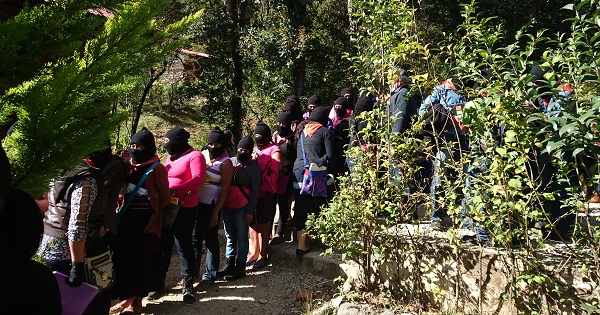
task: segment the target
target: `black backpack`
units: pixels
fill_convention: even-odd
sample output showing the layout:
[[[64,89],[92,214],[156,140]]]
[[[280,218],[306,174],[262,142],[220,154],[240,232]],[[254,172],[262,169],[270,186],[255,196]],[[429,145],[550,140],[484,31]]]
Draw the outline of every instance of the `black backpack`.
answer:
[[[452,116],[453,116],[452,109],[443,105],[440,103],[432,103],[427,106],[422,118],[423,122],[424,122],[423,127],[424,131],[439,136],[445,131],[447,126],[453,125]]]
[[[55,191],[54,200],[54,204],[58,207],[66,207],[65,214],[66,219],[70,216],[70,201],[73,190],[71,185],[76,181],[84,177],[92,177],[96,180],[98,188],[98,193],[92,205],[88,218],[88,234],[86,245],[97,238],[100,227],[104,226],[109,230],[116,229],[116,215],[115,211],[121,187],[125,183],[125,179],[129,169],[127,163],[121,158],[115,156],[101,169],[82,163],[69,172],[63,174],[62,178],[55,182],[55,187],[58,185],[61,189]]]

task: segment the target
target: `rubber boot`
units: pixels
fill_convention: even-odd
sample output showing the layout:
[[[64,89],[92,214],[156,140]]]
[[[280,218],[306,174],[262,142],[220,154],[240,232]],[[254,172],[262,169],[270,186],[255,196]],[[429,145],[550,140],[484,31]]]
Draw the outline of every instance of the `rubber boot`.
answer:
[[[236,261],[235,269],[234,272],[230,275],[226,275],[224,278],[225,281],[232,281],[246,276],[246,266],[245,261],[241,260],[243,261]]]
[[[234,259],[227,259],[224,268],[221,269],[217,271],[217,277],[223,277],[228,275],[232,275],[235,271],[235,267],[236,267]]]
[[[193,303],[195,299],[194,291],[193,286],[193,276],[187,276],[183,278],[183,286],[182,290],[183,296],[183,302],[189,304]]]

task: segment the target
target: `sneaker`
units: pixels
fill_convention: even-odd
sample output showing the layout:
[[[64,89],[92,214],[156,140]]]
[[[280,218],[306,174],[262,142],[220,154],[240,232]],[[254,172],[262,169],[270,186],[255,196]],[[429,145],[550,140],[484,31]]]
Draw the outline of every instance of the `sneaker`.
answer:
[[[306,250],[298,249],[296,249],[296,256],[300,257],[306,254],[311,251],[311,248],[307,248]]]
[[[183,302],[189,304],[193,303],[195,299],[194,291],[193,286],[193,277],[191,276],[187,276],[184,278],[182,291],[183,295]]]

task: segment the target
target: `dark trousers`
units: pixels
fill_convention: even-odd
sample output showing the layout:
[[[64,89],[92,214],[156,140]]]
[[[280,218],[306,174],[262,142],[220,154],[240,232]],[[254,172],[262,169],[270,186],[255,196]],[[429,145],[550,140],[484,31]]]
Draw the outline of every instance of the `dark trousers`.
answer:
[[[288,217],[290,213],[289,200],[291,191],[283,194],[275,194],[276,202],[279,208],[279,219],[277,222],[277,227],[276,234],[283,237],[285,233],[285,229],[287,222]],[[274,218],[276,211],[273,211],[273,217],[271,222],[274,222]]]
[[[327,199],[324,197],[316,197],[304,195],[300,195],[300,190],[294,189],[294,196],[295,200],[294,217],[297,231],[306,230],[306,223],[309,214],[320,214],[320,209],[323,205],[327,204]]]
[[[173,246],[175,244],[180,257],[181,273],[181,277],[192,276],[197,271],[193,244],[192,241],[192,234],[194,230],[194,226],[198,209],[198,205],[193,207],[183,207],[178,211],[177,216],[171,228],[163,228],[161,240],[162,244],[161,263],[161,275],[163,283],[170,265],[171,261]]]
[[[203,243],[205,244],[207,249],[206,260],[206,272],[202,275],[202,279],[214,281],[217,277],[217,272],[219,268],[220,256],[220,249],[218,237],[219,224],[213,227],[209,227],[209,220],[215,205],[213,201],[211,205],[200,203],[198,208],[192,236],[195,259],[195,269],[194,276],[200,276],[200,266],[203,248]]]

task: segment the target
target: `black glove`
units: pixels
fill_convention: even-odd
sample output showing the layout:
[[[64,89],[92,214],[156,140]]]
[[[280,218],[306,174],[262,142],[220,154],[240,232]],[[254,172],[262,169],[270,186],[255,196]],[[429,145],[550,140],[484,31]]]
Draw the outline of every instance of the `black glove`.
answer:
[[[84,262],[80,262],[78,263],[72,263],[71,271],[70,272],[70,276],[64,281],[70,286],[75,287],[79,286],[84,282],[85,278],[85,269]]]

